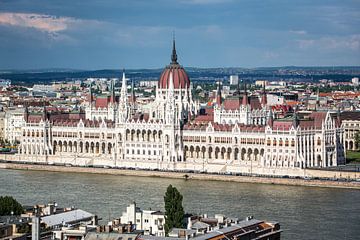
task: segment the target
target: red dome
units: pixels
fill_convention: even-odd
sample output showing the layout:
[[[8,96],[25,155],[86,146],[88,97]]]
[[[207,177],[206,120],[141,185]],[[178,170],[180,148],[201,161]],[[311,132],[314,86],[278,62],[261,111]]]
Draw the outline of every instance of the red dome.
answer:
[[[185,89],[190,87],[190,80],[186,72],[183,67],[182,67],[178,64],[171,64],[165,68],[160,77],[158,85],[159,88],[168,88],[169,84],[170,73],[172,70],[174,88],[177,89],[181,88]]]
[[[173,76],[173,84],[175,89],[183,88],[189,88],[190,86],[190,80],[186,72],[182,66],[177,62],[177,57],[175,45],[175,39],[173,42],[173,48],[171,58],[171,64],[167,66],[166,67],[163,71],[161,75],[158,83],[158,87],[161,88],[168,88],[169,84],[170,72],[172,72]]]

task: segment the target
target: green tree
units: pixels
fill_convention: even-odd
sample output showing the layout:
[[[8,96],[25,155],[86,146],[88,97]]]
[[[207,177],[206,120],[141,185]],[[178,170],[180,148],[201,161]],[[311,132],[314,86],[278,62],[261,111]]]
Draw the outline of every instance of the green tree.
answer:
[[[10,196],[0,196],[0,216],[11,215],[11,214],[16,215],[20,215],[22,212],[23,214],[23,208],[22,206],[17,200]]]
[[[171,185],[169,185],[166,192],[164,197],[165,207],[165,232],[167,237],[169,232],[172,228],[182,228],[183,224],[184,212],[182,204],[183,197],[177,189]]]

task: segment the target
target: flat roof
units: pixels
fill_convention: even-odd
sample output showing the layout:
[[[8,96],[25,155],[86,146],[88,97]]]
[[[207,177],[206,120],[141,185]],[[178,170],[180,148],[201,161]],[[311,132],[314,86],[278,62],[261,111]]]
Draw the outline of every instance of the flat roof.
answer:
[[[62,224],[66,224],[76,222],[83,220],[88,219],[94,216],[94,215],[90,213],[80,209],[76,209],[76,210],[69,211],[57,214],[41,217],[41,219],[46,225],[50,226],[54,226]]]

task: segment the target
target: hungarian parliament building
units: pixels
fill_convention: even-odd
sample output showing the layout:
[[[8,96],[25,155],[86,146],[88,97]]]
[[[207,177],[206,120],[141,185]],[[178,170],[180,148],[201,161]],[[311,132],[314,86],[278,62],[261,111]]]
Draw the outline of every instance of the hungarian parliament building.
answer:
[[[41,117],[35,119],[26,108],[24,116],[26,123],[23,128],[17,156],[22,161],[83,166],[96,166],[177,171],[189,171],[215,173],[246,173],[276,175],[297,175],[306,168],[314,167],[321,168],[345,164],[343,130],[340,126],[338,114],[334,112],[314,112],[302,118],[296,109],[289,115],[280,118],[275,115],[267,104],[265,88],[261,96],[254,96],[247,92],[246,85],[233,96],[223,99],[220,84],[217,90],[216,99],[211,106],[201,107],[199,102],[194,100],[192,94],[193,86],[187,73],[178,62],[174,40],[170,64],[165,67],[158,80],[155,100],[143,105],[138,103],[134,93],[128,94],[127,78],[123,72],[120,92],[116,93],[113,81],[108,96],[96,96],[89,87],[89,98],[86,103],[84,118],[52,119],[45,107]]]

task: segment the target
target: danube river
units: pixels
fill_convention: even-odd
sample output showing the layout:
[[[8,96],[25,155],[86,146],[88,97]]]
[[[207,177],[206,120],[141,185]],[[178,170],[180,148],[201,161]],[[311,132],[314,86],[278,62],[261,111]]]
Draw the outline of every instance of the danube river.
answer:
[[[142,209],[150,209],[163,210],[163,195],[169,183],[177,187],[184,197],[184,207],[186,212],[193,213],[207,213],[211,215],[218,213],[222,213],[228,216],[243,218],[252,214],[255,218],[280,222],[283,232],[283,239],[359,239],[360,233],[360,190],[310,187],[287,186],[259,184],[205,181],[142,177],[138,177],[77,173],[63,173],[36,171],[0,170],[0,195],[12,195],[23,204],[30,205],[52,201],[57,201],[60,206],[74,206],[96,214],[105,221],[120,216],[130,202],[135,201]]]

